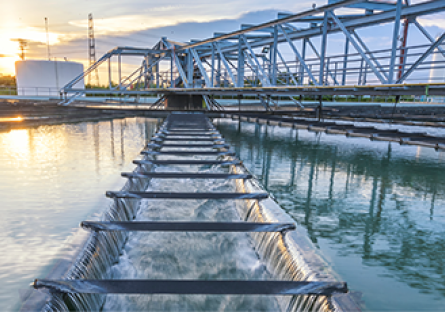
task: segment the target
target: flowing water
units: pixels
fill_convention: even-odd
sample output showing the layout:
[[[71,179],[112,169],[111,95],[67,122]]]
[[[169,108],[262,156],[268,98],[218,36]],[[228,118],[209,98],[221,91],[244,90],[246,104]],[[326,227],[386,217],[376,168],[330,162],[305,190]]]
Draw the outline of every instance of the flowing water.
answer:
[[[107,121],[33,127],[14,130],[0,133],[0,265],[0,311],[10,312],[17,309],[21,301],[20,296],[29,291],[29,285],[36,277],[44,277],[53,264],[62,248],[65,240],[78,230],[80,221],[87,219],[95,213],[108,207],[110,201],[103,196],[107,190],[119,190],[125,181],[120,177],[120,171],[130,171],[135,167],[132,163],[156,128],[157,120],[129,118]]]
[[[112,268],[112,277],[116,279],[187,279],[214,280],[235,279],[239,280],[268,279],[269,275],[254,250],[247,233],[236,233],[152,232],[133,232],[129,236],[124,252],[117,265]],[[273,296],[211,296],[195,295],[191,296],[167,295],[108,295],[103,312],[122,311],[278,311],[277,302]],[[233,200],[143,200],[136,221],[241,221]],[[152,179],[147,191],[174,192],[235,192],[234,180],[212,180],[178,179],[172,180]],[[157,172],[227,172],[227,168],[215,167],[210,168],[195,166],[169,166],[157,168]],[[168,159],[165,155],[162,159]]]
[[[351,288],[362,292],[366,311],[442,311],[445,303],[445,234],[444,185],[445,154],[426,148],[408,147],[386,142],[371,142],[366,139],[322,134],[299,130],[220,120],[218,128],[250,170],[257,175],[286,211],[306,230],[308,235],[340,276]],[[19,294],[34,278],[44,276],[52,266],[65,240],[78,230],[78,224],[106,208],[109,204],[103,195],[106,190],[119,190],[123,184],[119,172],[133,170],[131,160],[135,159],[155,128],[157,122],[141,118],[39,127],[0,133],[0,168],[1,224],[0,293],[0,311],[13,311],[20,301]],[[269,279],[268,274],[252,249],[249,237],[239,233],[131,233],[119,263],[109,272],[116,278]],[[113,296],[107,297],[104,309],[108,311],[263,311],[277,311],[277,302],[272,298],[229,296]],[[142,201],[137,220],[239,220],[237,213],[230,201],[164,201],[149,200]],[[157,190],[233,191],[233,184],[225,182],[186,180],[152,180],[149,189]],[[205,167],[188,168],[187,170],[216,171],[221,169]],[[162,170],[186,170],[178,167],[167,167]]]
[[[445,153],[428,148],[404,146],[386,142],[373,142],[363,138],[354,138],[248,123],[242,123],[220,120],[218,128],[246,165],[275,197],[280,204],[297,222],[299,226],[305,228],[310,238],[349,287],[362,292],[365,311],[444,311],[445,301]],[[430,129],[430,131],[445,135],[445,130]]]

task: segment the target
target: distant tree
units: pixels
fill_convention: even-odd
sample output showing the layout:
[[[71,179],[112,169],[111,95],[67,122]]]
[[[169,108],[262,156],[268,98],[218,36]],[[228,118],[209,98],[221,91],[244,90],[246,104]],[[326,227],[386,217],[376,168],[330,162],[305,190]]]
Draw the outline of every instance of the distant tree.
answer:
[[[4,76],[0,74],[0,86],[7,87],[15,87],[16,85],[16,81],[15,76],[7,75],[9,76]]]

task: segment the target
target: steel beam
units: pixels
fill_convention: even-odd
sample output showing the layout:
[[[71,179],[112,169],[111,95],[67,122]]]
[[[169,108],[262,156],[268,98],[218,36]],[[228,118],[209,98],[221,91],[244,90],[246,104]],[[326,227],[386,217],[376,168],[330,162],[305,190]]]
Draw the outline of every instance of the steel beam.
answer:
[[[435,40],[426,30],[426,29],[416,20],[413,21],[414,24],[431,43],[434,43],[435,41]],[[440,52],[445,58],[445,51],[442,47],[438,46],[437,48]]]
[[[395,64],[397,56],[397,45],[399,41],[400,24],[401,18],[402,0],[397,0],[396,10],[395,17],[393,34],[392,43],[392,48],[390,62],[389,67],[388,78],[387,80],[389,84],[393,83],[394,77]]]
[[[290,69],[287,64],[284,58],[280,52],[278,48],[277,49],[277,53],[281,60],[284,65],[285,65],[286,69],[295,85],[301,85],[303,83],[303,79],[300,79],[300,80],[299,84],[298,82],[295,78],[293,74],[291,73]]]
[[[246,46],[250,53],[250,55],[258,67],[257,67],[262,76],[262,81],[265,86],[270,86],[270,81],[265,72],[263,68],[256,57],[256,56],[249,43],[247,38],[243,35],[241,35],[242,39],[243,39]]]
[[[322,30],[321,53],[320,57],[320,61],[319,68],[320,66],[319,77],[319,81],[320,85],[324,85],[325,84],[324,77],[325,64],[325,60],[327,45],[327,41],[328,21],[328,13],[331,11],[328,11],[324,13],[324,14]]]
[[[344,25],[336,16],[333,12],[329,12],[329,13],[332,17],[338,26],[349,40],[350,42],[354,47],[360,54],[373,71],[376,76],[381,82],[382,83],[386,83],[387,81],[386,80],[381,74],[378,70],[363,51],[359,45],[356,41],[351,35]]]
[[[237,85],[236,82],[235,77],[234,77],[230,67],[225,57],[218,44],[216,43],[213,44],[216,46],[216,47],[220,57],[220,59],[223,63],[235,87]]]
[[[320,82],[317,82],[311,71],[307,65],[305,61],[300,54],[296,48],[292,41],[289,37],[287,33],[284,28],[280,25],[279,26],[280,28],[285,37],[286,40],[304,68],[305,70],[308,74],[313,83],[317,85],[320,85]]]
[[[383,67],[380,63],[374,56],[365,43],[355,31],[353,31],[351,32],[366,52],[370,57],[371,60],[373,60],[380,71],[380,72],[388,81],[388,76],[385,72]]]
[[[238,62],[237,81],[237,86],[239,87],[243,87],[244,85],[244,65],[245,67],[244,60],[244,54],[242,44],[242,40],[243,40],[240,36],[239,40],[238,55]]]
[[[278,41],[278,26],[275,25],[274,28],[273,37],[274,35],[274,41],[272,47],[271,55],[272,75],[272,85],[276,85],[277,83],[277,61]]]
[[[287,296],[304,295],[330,296],[334,294],[345,293],[348,291],[346,283],[340,282],[321,282],[299,281],[282,281],[260,280],[255,281],[241,280],[129,280],[45,280],[35,280],[33,286],[36,289],[48,289],[53,292],[64,293],[89,294],[159,294],[226,295],[283,295]]]
[[[283,23],[292,22],[300,19],[304,17],[310,16],[322,13],[326,11],[334,10],[349,5],[359,3],[365,0],[346,0],[338,3],[330,4],[296,14],[289,17],[284,18],[275,20],[255,26],[248,28],[232,32],[216,38],[211,38],[192,44],[183,46],[181,49],[184,50],[202,45],[208,43],[221,41],[221,40],[233,38],[234,36],[246,34],[253,31],[258,30],[269,27],[272,27],[276,25],[280,25]]]
[[[84,221],[80,224],[82,228],[95,231],[137,231],[160,232],[285,232],[297,229],[294,223],[273,223],[251,222],[172,222],[150,221]]]
[[[404,74],[396,83],[398,84],[403,82],[422,62],[442,43],[445,38],[445,33],[443,33],[435,42],[434,44],[430,46],[426,52],[420,57],[416,60],[416,61]]]
[[[209,78],[205,69],[202,63],[197,51],[193,49],[190,49],[191,52],[200,71],[202,76],[203,76],[205,81],[206,85],[207,86],[211,87],[211,84]]]

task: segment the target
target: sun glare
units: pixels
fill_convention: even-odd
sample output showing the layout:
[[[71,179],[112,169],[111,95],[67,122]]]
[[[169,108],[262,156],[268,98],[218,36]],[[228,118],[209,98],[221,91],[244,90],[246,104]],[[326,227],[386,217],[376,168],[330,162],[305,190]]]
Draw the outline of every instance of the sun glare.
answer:
[[[15,75],[15,62],[20,60],[20,53],[19,42],[16,41],[16,39],[24,39],[30,42],[35,42],[43,44],[46,44],[46,33],[38,28],[28,27],[23,28],[5,29],[0,30],[0,40],[2,43],[0,47],[0,74],[7,75]],[[49,38],[50,44],[56,44],[60,42],[61,35],[54,33],[49,33]]]
[[[23,118],[20,116],[16,117],[8,118],[0,118],[0,122],[18,122],[23,121]]]

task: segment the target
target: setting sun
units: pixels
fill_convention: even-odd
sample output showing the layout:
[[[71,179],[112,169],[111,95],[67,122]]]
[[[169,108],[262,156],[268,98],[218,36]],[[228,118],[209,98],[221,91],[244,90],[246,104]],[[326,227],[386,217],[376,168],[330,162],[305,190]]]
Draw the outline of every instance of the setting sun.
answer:
[[[0,122],[18,122],[23,121],[23,118],[20,116],[16,117],[8,118],[0,118]]]
[[[17,39],[23,39],[30,42],[39,44],[46,45],[46,33],[38,28],[28,27],[23,28],[7,29],[2,29],[0,32],[0,39],[2,43],[0,50],[0,74],[7,75],[15,75],[15,62],[20,60],[20,45]],[[60,34],[50,33],[49,36],[50,44],[55,44],[59,42]],[[27,52],[30,51],[28,47]]]

